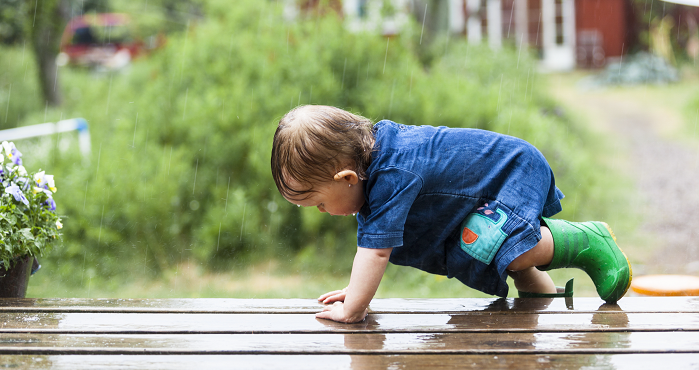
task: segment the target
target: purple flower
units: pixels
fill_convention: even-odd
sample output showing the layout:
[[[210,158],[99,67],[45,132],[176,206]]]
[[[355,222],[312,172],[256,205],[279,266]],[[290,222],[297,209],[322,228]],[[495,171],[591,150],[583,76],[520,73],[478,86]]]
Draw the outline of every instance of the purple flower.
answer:
[[[48,205],[51,211],[55,211],[56,207],[56,203],[52,197],[53,193],[49,190],[45,189],[35,186],[33,189],[33,193],[36,194],[42,192],[47,195],[47,200],[43,203],[47,205]]]
[[[51,199],[50,196],[45,203],[50,207],[48,208],[52,211],[55,211],[56,209],[56,204],[52,197]]]
[[[21,158],[22,154],[15,148],[13,148],[12,151],[12,162],[16,165],[22,165],[22,160]]]
[[[24,191],[28,191],[31,184],[31,182],[27,179],[22,177],[18,177],[13,180],[20,186],[20,190]]]
[[[27,199],[24,195],[21,190],[17,185],[13,184],[8,187],[5,190],[6,193],[13,195],[16,201],[20,201],[24,203],[28,207],[29,203]]]

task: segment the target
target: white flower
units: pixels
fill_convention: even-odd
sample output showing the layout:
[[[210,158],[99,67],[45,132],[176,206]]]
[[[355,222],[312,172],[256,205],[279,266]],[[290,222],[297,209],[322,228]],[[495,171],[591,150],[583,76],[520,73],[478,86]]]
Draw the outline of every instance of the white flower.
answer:
[[[58,230],[62,229],[63,226],[59,218],[59,220],[56,221],[56,225],[57,229],[60,229]]]
[[[41,186],[44,180],[44,177],[45,171],[41,171],[33,175],[34,180],[37,182],[37,185]]]
[[[1,144],[5,151],[6,157],[7,155],[9,159],[10,158],[12,157],[12,153],[13,143],[8,143],[7,141],[3,141],[2,144]]]
[[[52,195],[53,195],[51,191],[38,187],[34,186],[33,189],[33,193],[36,194],[40,192],[41,192],[45,193],[48,197],[52,197]]]
[[[3,164],[4,162],[4,157],[1,153],[0,155],[0,164]]]
[[[27,176],[28,174],[24,166],[20,165],[18,167],[18,174],[21,176]]]
[[[45,171],[40,171],[34,175],[34,179],[39,187],[47,188],[49,189],[55,193],[57,190],[55,186],[54,177],[53,175],[47,175],[46,176]]]
[[[54,194],[57,190],[56,186],[55,188],[54,176],[52,175],[44,175],[44,179],[46,182],[50,190],[54,192]]]

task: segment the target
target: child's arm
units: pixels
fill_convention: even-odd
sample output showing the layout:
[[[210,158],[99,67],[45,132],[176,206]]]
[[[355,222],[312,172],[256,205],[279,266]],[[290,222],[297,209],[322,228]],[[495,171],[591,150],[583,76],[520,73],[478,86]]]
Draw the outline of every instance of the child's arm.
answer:
[[[378,249],[371,249],[358,247],[355,257],[351,274],[349,286],[345,290],[330,292],[318,298],[325,303],[336,302],[331,306],[325,307],[323,311],[317,314],[316,317],[347,323],[362,321],[368,313],[368,306],[376,291],[383,275],[391,253],[392,248]]]

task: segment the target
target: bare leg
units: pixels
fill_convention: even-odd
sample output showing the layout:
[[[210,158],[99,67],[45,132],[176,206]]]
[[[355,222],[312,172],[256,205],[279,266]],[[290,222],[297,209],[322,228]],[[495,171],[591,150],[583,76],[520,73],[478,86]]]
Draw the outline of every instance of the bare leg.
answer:
[[[508,275],[513,278],[515,286],[519,291],[534,293],[557,293],[555,285],[549,275],[544,271],[540,271],[535,267],[531,267],[526,269],[518,271],[508,271]]]
[[[553,238],[549,229],[545,226],[541,226],[541,230],[542,238],[537,245],[514,260],[508,267],[508,275],[513,278],[516,288],[521,291],[536,293],[556,293],[556,287],[552,280],[546,272],[538,270],[535,266],[544,266],[549,264],[553,257]]]

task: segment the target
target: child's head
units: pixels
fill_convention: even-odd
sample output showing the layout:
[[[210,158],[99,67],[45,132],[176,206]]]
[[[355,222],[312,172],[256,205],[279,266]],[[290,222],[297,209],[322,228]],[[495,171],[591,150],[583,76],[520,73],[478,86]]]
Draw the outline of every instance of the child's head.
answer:
[[[332,181],[334,176],[340,171],[348,169],[354,171],[361,180],[365,177],[367,168],[371,162],[371,154],[374,143],[371,120],[331,106],[306,105],[297,107],[286,114],[280,121],[274,136],[271,163],[272,174],[278,189],[285,198],[302,198],[315,191],[314,185]]]

